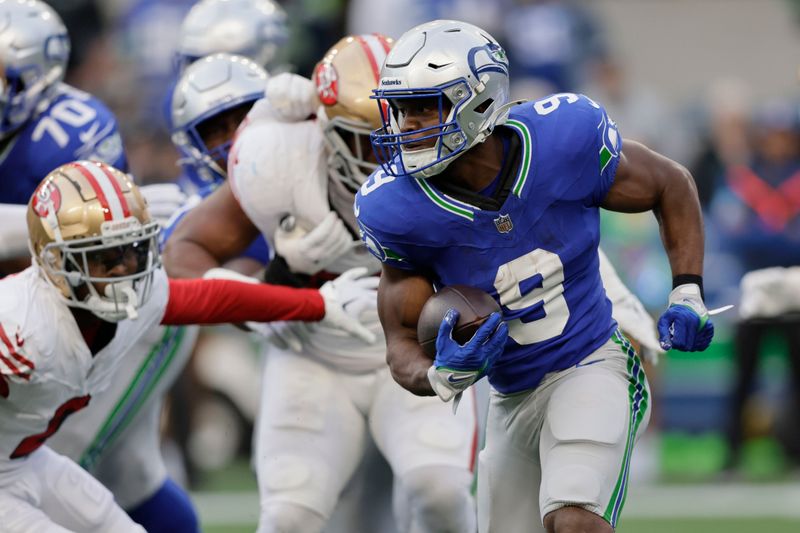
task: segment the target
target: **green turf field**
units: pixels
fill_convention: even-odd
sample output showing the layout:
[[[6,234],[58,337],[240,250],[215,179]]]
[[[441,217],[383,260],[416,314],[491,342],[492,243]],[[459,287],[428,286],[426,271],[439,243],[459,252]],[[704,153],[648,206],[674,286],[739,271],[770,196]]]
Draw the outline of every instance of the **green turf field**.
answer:
[[[632,519],[623,521],[617,529],[617,533],[795,533],[800,530],[800,521],[768,519],[716,519],[636,520]]]
[[[684,520],[626,520],[617,529],[617,533],[795,533],[800,530],[800,521],[778,520],[766,519],[762,520],[750,519],[724,520],[704,519],[688,519]],[[206,533],[251,533],[255,532],[256,524],[248,526],[217,526],[202,529]],[[381,533],[379,532],[358,532],[362,533]]]

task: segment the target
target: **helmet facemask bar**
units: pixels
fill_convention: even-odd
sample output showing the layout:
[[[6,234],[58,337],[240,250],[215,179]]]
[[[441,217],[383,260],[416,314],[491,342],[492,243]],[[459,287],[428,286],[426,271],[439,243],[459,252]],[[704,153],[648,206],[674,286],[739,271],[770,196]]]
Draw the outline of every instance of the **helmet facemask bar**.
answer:
[[[375,89],[371,98],[378,100],[383,127],[371,133],[371,140],[378,162],[387,174],[395,176],[407,175],[419,178],[429,177],[439,173],[457,156],[468,148],[468,140],[457,120],[459,110],[470,102],[474,95],[466,80],[460,78],[439,87],[407,89]],[[438,107],[438,123],[403,133],[399,123],[399,110],[397,102],[404,100],[418,99],[435,97]],[[432,139],[436,139],[433,146],[424,148],[412,148],[408,146]]]
[[[328,163],[329,172],[332,178],[340,182],[349,190],[354,193],[358,190],[372,171],[377,167],[376,163],[367,160],[370,149],[365,141],[369,141],[372,131],[369,125],[363,122],[338,116],[326,121],[323,132],[330,153]],[[350,137],[351,143],[346,142],[345,137]]]
[[[195,167],[202,178],[210,183],[220,183],[227,178],[227,172],[226,163],[233,143],[231,139],[211,149],[208,148],[200,132],[203,123],[213,119],[225,113],[235,112],[238,107],[252,104],[264,95],[256,92],[225,103],[224,107],[209,110],[181,128],[177,128],[172,138],[184,157],[178,160],[178,164],[189,164]]]
[[[4,81],[0,98],[0,138],[3,138],[20,127],[45,106],[54,88],[64,77],[66,64],[70,49],[70,42],[67,33],[57,33],[46,37],[41,45],[41,62],[34,62],[19,65],[7,64],[4,69]]]
[[[88,310],[103,320],[115,322],[128,318],[135,319],[139,308],[145,304],[150,295],[154,271],[161,265],[157,240],[160,226],[155,222],[149,222],[144,225],[118,233],[64,241],[60,240],[46,244],[34,258],[46,274],[45,278],[60,290],[69,306]],[[110,269],[121,262],[135,260],[136,266],[132,274],[108,277],[91,275],[90,263],[111,261]],[[94,283],[106,283],[103,295],[98,291]],[[114,252],[116,247],[117,254],[101,260],[103,252]],[[86,294],[78,294],[80,287],[86,287]]]
[[[51,89],[63,76],[63,69],[59,66],[55,67],[44,73],[40,73],[37,65],[29,65],[22,69],[7,67],[5,71],[5,78],[0,96],[0,138],[4,137],[18,129],[40,110],[40,106],[48,101],[47,96]]]

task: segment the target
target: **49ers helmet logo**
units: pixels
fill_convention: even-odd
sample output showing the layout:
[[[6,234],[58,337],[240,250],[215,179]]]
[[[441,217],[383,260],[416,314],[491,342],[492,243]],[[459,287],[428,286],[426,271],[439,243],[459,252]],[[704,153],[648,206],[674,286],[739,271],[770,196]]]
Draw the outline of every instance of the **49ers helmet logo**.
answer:
[[[314,75],[314,80],[319,98],[322,104],[330,106],[336,104],[338,100],[338,74],[334,66],[330,63],[324,61],[317,65]]]
[[[47,217],[51,208],[53,213],[58,212],[61,204],[61,193],[57,186],[50,181],[48,181],[41,185],[34,195],[32,206],[33,210],[42,218]]]

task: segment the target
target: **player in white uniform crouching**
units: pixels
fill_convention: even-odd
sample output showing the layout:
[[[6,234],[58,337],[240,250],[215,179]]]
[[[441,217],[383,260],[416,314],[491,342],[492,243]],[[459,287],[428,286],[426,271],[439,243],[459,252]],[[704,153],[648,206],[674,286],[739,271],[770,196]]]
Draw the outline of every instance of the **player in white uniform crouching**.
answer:
[[[471,470],[477,442],[473,397],[467,397],[454,417],[450,407],[432,398],[413,397],[393,382],[384,361],[385,347],[372,291],[346,303],[348,310],[357,313],[381,340],[368,346],[353,341],[327,327],[292,328],[301,342],[298,355],[288,348],[267,353],[255,456],[261,499],[260,532],[317,532],[322,529],[362,456],[366,437],[370,434],[390,464],[395,477],[395,514],[400,532],[473,532],[476,526],[474,503],[470,494]],[[238,134],[229,161],[229,181],[185,217],[165,248],[165,263],[171,275],[197,275],[239,253],[256,226],[277,250],[266,279],[311,285],[332,274],[361,264],[376,272],[379,266],[356,240],[357,231],[352,213],[353,194],[371,168],[368,133],[379,124],[378,107],[368,99],[390,42],[378,34],[347,37],[335,45],[315,68],[316,91],[322,106],[303,109],[303,95],[313,96],[313,85],[297,77],[281,76],[267,86],[267,97],[256,104]],[[316,120],[283,121],[279,118],[304,118],[316,111]]]
[[[120,505],[151,533],[197,533],[199,529],[196,513],[188,496],[168,475],[160,445],[160,419],[166,395],[188,362],[200,329],[195,326],[177,327],[156,325],[132,347],[105,391],[93,399],[93,407],[76,414],[49,443],[53,449],[75,460],[111,490]],[[176,127],[185,143],[181,147],[192,160],[192,168],[199,172],[200,168],[222,182],[226,173],[215,174],[209,163],[218,169],[226,165],[213,163],[203,137],[196,132],[207,123],[231,124],[227,127],[207,128],[229,143],[241,119],[252,104],[263,95],[267,73],[243,57],[226,54],[216,54],[191,64],[178,81],[175,92]],[[249,250],[245,258],[237,258],[236,265],[243,273],[256,272],[268,261],[268,251],[265,245]],[[175,217],[199,202],[199,198],[190,198]],[[171,230],[168,224],[160,233],[160,242],[167,239]],[[202,196],[211,192],[201,191]]]
[[[157,244],[158,224],[151,220],[140,192],[125,174],[103,163],[80,161],[56,168],[40,185],[29,202],[27,217],[33,265],[19,274],[0,281],[0,463],[0,528],[4,532],[143,532],[116,504],[110,492],[72,461],[43,445],[72,413],[91,406],[91,397],[107,387],[128,349],[157,323],[169,325],[281,320],[324,321],[333,329],[341,328],[372,342],[375,337],[340,306],[340,290],[351,293],[363,284],[354,271],[316,291],[224,280],[168,280],[160,265]]]

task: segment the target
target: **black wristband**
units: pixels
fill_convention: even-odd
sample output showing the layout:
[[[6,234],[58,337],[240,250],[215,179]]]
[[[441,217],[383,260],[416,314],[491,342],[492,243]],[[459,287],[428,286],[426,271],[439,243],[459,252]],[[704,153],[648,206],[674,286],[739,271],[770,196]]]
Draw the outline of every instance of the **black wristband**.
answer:
[[[688,284],[695,284],[699,286],[701,298],[703,301],[705,300],[704,295],[703,280],[702,276],[698,275],[690,274],[680,274],[673,277],[673,281],[672,286],[673,289],[681,285]]]

